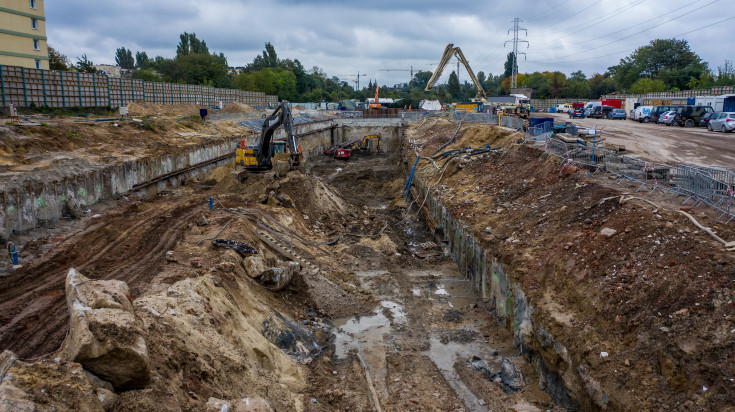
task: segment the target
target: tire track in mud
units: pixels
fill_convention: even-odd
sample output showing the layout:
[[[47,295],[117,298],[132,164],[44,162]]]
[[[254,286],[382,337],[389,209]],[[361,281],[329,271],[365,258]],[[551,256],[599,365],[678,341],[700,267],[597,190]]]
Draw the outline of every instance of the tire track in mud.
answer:
[[[0,350],[10,349],[23,359],[52,352],[59,348],[65,337],[69,321],[64,289],[64,282],[68,268],[75,267],[91,279],[114,279],[127,281],[134,296],[156,275],[163,264],[166,251],[171,249],[179,239],[191,220],[203,207],[201,202],[180,198],[173,201],[158,201],[142,212],[133,207],[129,207],[119,215],[106,218],[105,222],[95,224],[61,242],[46,258],[32,263],[10,276],[0,279]]]

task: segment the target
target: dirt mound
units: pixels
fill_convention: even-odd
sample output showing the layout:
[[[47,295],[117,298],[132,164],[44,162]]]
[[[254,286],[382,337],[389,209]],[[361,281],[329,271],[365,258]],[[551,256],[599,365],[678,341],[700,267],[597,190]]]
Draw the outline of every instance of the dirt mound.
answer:
[[[493,125],[472,125],[466,130],[461,131],[462,135],[460,139],[455,139],[455,143],[449,146],[453,148],[458,147],[469,147],[476,148],[488,145],[491,147],[503,146],[519,139],[520,135],[516,133],[507,131]]]
[[[156,116],[165,115],[178,116],[199,115],[199,108],[206,108],[204,106],[191,103],[172,105],[148,103],[149,102],[136,102],[128,104],[129,114],[132,116]]]
[[[252,113],[257,112],[252,106],[242,103],[237,102],[233,102],[225,105],[225,107],[219,113]]]
[[[335,218],[344,216],[348,214],[350,208],[349,204],[345,201],[335,188],[312,176],[295,171],[288,174],[288,177],[280,182],[280,190],[289,195],[295,202],[298,210],[309,216],[316,216],[327,215]]]

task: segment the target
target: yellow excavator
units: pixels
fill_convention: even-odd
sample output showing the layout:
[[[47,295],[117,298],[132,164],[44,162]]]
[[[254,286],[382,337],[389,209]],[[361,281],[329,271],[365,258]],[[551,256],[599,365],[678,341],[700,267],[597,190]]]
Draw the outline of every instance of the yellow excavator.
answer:
[[[236,149],[236,163],[240,164],[250,172],[260,172],[271,170],[275,161],[288,161],[288,170],[293,166],[298,166],[303,155],[301,146],[296,144],[293,120],[288,102],[283,100],[271,115],[264,119],[259,142],[254,146],[247,146],[246,138],[242,140]],[[286,141],[273,141],[273,136],[276,130],[280,126],[284,127],[286,135]]]

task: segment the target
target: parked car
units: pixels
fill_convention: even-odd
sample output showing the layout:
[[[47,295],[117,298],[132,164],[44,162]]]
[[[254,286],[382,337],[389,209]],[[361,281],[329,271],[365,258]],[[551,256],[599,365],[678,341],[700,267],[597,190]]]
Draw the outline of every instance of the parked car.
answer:
[[[615,109],[609,114],[609,118],[614,120],[615,119],[626,119],[627,117],[626,113],[624,109]]]
[[[689,105],[687,106],[681,106],[676,110],[677,114],[673,124],[681,126],[692,127],[696,126],[699,122],[702,116],[708,113],[714,112],[713,107],[705,106],[693,106]]]
[[[572,118],[585,118],[585,111],[583,107],[578,107],[569,112],[569,117]]]
[[[670,126],[674,120],[676,116],[676,112],[674,111],[669,111],[660,115],[657,121],[660,124],[664,124]]]
[[[721,112],[713,115],[708,124],[708,130],[718,130],[724,132],[733,132],[735,129],[735,112]]]
[[[660,115],[669,111],[676,111],[679,106],[653,106],[650,112],[650,121],[654,122],[658,122],[658,117],[659,119]]]
[[[556,111],[560,113],[566,112],[570,112],[573,108],[571,104],[558,104],[556,107]]]
[[[701,127],[708,127],[708,124],[712,116],[719,112],[711,112],[704,115],[700,118],[699,125]]]
[[[590,118],[609,118],[610,114],[615,108],[611,106],[595,106],[589,115]]]

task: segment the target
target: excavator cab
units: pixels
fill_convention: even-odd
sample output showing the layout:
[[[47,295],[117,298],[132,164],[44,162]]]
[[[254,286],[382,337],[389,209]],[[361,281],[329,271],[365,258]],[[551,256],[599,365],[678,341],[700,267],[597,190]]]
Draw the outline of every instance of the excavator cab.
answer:
[[[299,165],[302,155],[301,147],[296,145],[293,120],[288,102],[284,99],[271,115],[265,118],[263,124],[259,142],[254,146],[247,146],[244,138],[236,150],[236,163],[243,165],[249,172],[260,172],[272,170],[274,162],[288,160],[289,166]],[[273,136],[276,130],[280,126],[284,127],[286,134],[286,140],[273,141]]]

